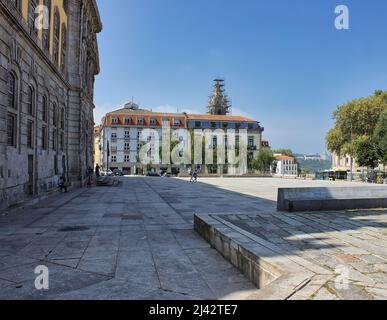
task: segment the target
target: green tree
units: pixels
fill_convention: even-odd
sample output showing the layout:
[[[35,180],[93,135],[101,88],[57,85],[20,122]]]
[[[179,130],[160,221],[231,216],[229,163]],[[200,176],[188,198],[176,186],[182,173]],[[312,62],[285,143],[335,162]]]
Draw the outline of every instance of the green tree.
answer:
[[[377,147],[372,138],[367,136],[361,136],[356,139],[354,143],[354,150],[356,159],[359,166],[365,167],[369,167],[373,169],[377,167],[379,162],[379,156]]]
[[[345,143],[341,132],[339,128],[335,127],[328,131],[326,138],[328,150],[338,155],[342,155],[343,147]]]
[[[378,157],[379,155],[379,159],[386,167],[387,161],[387,110],[384,110],[380,116],[378,121],[374,132],[373,139],[377,147]]]
[[[270,166],[274,163],[275,159],[273,155],[273,152],[268,148],[261,148],[257,156],[253,160],[251,163],[252,168],[261,172],[261,173],[265,173],[269,171],[270,171]]]
[[[348,154],[351,158],[351,168],[353,165],[354,157],[359,163],[364,161],[367,157],[369,161],[373,152],[371,146],[372,142],[369,138],[373,137],[376,125],[382,112],[387,109],[387,92],[378,90],[373,96],[353,100],[337,108],[333,114],[333,118],[335,121],[335,126],[327,134],[326,139],[328,148],[330,151],[339,155],[344,155]],[[364,152],[360,151],[361,146],[367,149]],[[367,139],[361,137],[368,137]]]

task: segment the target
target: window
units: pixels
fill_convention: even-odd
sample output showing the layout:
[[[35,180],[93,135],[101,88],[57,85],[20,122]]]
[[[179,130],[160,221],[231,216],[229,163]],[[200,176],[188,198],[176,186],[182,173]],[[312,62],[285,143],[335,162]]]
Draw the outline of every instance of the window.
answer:
[[[182,122],[180,121],[182,120],[176,119],[174,121],[174,125],[176,126],[180,126]]]
[[[138,118],[137,120],[137,124],[142,125],[143,125],[144,121],[144,119],[142,118]]]
[[[196,121],[195,124],[195,125],[196,128],[200,128],[201,126],[201,122],[200,121]]]
[[[55,175],[57,175],[59,171],[58,168],[58,159],[57,155],[54,155],[54,171]]]
[[[53,52],[54,60],[57,64],[59,61],[59,46],[60,28],[60,22],[59,11],[57,7],[55,7],[54,16],[54,43]]]
[[[9,73],[8,76],[8,107],[16,109],[16,80],[15,76],[11,73]]]
[[[63,153],[64,149],[64,134],[65,133],[61,132],[60,137],[60,149]]]
[[[67,40],[67,30],[65,25],[63,23],[62,25],[62,33],[61,37],[62,41],[61,54],[61,69],[63,73],[65,71],[66,61]]]
[[[46,150],[47,148],[47,126],[43,125],[42,128],[42,149]]]
[[[35,28],[35,15],[36,5],[35,0],[30,0],[29,2],[28,19],[28,24],[31,32],[33,31],[36,35],[37,33],[37,28]]]
[[[118,118],[112,118],[111,121],[113,124],[118,124]]]
[[[125,155],[124,158],[124,162],[130,162],[130,156],[129,155]]]
[[[228,123],[224,123],[222,124],[223,128],[228,128]]]
[[[65,128],[65,118],[64,109],[61,109],[60,112],[60,127],[63,131]]]
[[[27,147],[31,149],[33,148],[33,123],[32,121],[28,121],[27,124]]]
[[[68,0],[63,0],[63,8],[67,15],[68,11]]]
[[[126,130],[128,131],[125,131],[125,139],[129,139],[130,137],[130,131]]]
[[[48,121],[48,110],[47,97],[45,96],[43,96],[42,101],[42,120],[47,123]]]
[[[130,143],[125,143],[124,148],[125,151],[130,151]]]
[[[211,126],[212,128],[216,128],[217,126],[216,122],[211,122]]]
[[[57,150],[57,131],[55,128],[53,131],[52,147],[53,150]]]
[[[151,119],[150,120],[150,124],[152,125],[156,125],[157,124],[157,120],[153,118]]]
[[[117,156],[113,155],[111,157],[111,161],[113,162],[117,162]]]
[[[50,29],[51,11],[51,0],[44,0],[44,5],[47,9],[46,13],[49,14],[47,15],[49,16],[44,18],[48,21],[48,27],[47,29],[43,29],[42,36],[42,41],[44,50],[45,50],[48,52],[50,48]]]
[[[117,133],[112,133],[111,138],[113,140],[117,139]]]
[[[8,146],[16,146],[16,116],[12,114],[8,114],[7,117],[7,142]]]
[[[58,123],[58,113],[57,106],[54,102],[53,107],[53,125],[56,127]]]
[[[251,135],[248,139],[248,146],[250,147],[254,147],[254,137],[251,137]]]
[[[32,116],[33,116],[34,112],[34,91],[32,87],[30,86],[28,87],[27,100],[27,113]]]
[[[125,118],[125,123],[126,125],[130,125],[131,123],[131,118]]]
[[[170,122],[168,118],[163,118],[162,123],[164,125],[169,125]]]
[[[21,0],[11,0],[11,2],[15,7],[16,8],[19,10],[21,10]]]

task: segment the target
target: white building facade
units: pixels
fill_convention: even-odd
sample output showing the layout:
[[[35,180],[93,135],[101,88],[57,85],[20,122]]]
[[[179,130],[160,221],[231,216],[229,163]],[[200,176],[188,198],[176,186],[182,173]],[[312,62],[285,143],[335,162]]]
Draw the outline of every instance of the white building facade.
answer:
[[[276,160],[276,166],[275,175],[278,176],[294,176],[294,177],[298,176],[298,165],[293,157],[291,157],[283,155],[274,155],[274,156]]]

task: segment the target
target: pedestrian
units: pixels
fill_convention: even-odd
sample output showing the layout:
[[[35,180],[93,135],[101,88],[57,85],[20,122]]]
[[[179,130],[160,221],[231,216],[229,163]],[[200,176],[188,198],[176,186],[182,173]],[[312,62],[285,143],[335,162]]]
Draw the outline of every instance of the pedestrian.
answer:
[[[195,169],[193,175],[193,182],[195,182],[195,184],[198,180],[198,171],[199,170]]]
[[[190,167],[188,172],[190,177],[190,182],[193,182],[194,176],[194,170],[191,168]]]
[[[100,168],[99,164],[97,164],[95,169],[96,177],[99,178],[100,176]]]
[[[87,180],[88,178],[87,186],[91,188],[93,183],[93,170],[90,166],[87,171]]]
[[[64,175],[62,175],[59,179],[58,184],[58,188],[59,186],[61,193],[64,190],[66,194],[68,192],[66,179]]]

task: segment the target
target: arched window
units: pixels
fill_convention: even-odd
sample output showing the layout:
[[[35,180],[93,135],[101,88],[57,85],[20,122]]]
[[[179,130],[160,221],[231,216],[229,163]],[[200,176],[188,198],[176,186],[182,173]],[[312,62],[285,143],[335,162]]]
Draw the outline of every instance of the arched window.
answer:
[[[43,96],[42,101],[42,118],[43,122],[47,123],[48,121],[48,110],[47,97],[45,96]]]
[[[64,71],[65,71],[66,61],[67,41],[67,30],[65,24],[62,24],[62,33],[61,37],[62,41],[61,52],[61,70]]]
[[[54,16],[54,45],[53,52],[54,60],[57,64],[59,61],[59,47],[60,29],[60,20],[59,11],[57,7],[55,7]]]
[[[56,127],[57,127],[58,121],[58,108],[56,103],[54,103],[53,106],[53,126]]]
[[[65,115],[64,110],[65,109],[61,108],[60,113],[60,129],[64,130],[65,128]]]
[[[7,115],[6,130],[7,128],[7,142],[8,146],[16,147],[17,127],[17,113],[16,115],[17,107],[16,103],[17,99],[16,77],[12,72],[8,72],[8,103],[9,111]]]
[[[8,107],[15,109],[17,108],[16,103],[16,79],[13,73],[10,72],[8,75]]]
[[[68,13],[68,0],[63,0],[63,8],[66,13],[67,15]]]
[[[56,151],[57,149],[58,143],[58,132],[57,128],[58,122],[58,107],[56,103],[54,103],[53,106],[53,122],[52,141],[52,149]]]
[[[34,90],[32,86],[30,86],[28,87],[27,98],[27,113],[32,116],[34,115]]]
[[[28,14],[28,24],[31,32],[37,33],[38,30],[37,29],[35,26],[35,16],[36,4],[35,0],[31,0],[29,1]]]
[[[46,96],[43,96],[42,101],[42,119],[43,123],[42,128],[42,147],[45,151],[47,148],[48,128],[47,124],[48,120],[48,100]]]
[[[48,10],[44,12],[49,16],[44,18],[47,19],[48,23],[48,28],[43,30],[42,38],[43,44],[43,48],[48,52],[50,48],[50,44],[51,18],[51,0],[44,0],[44,5],[47,9]]]
[[[19,10],[21,10],[21,0],[11,0],[11,3]]]

